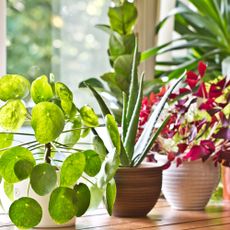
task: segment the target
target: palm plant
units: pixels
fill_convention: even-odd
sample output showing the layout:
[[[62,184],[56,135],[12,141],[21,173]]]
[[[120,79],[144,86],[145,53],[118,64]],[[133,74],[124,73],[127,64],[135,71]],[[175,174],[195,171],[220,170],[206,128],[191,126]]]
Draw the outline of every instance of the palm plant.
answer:
[[[177,7],[170,12],[158,25],[155,30],[157,34],[164,24],[170,17],[175,16],[175,30],[180,36],[180,38],[174,39],[166,44],[151,49],[142,53],[142,61],[152,56],[159,55],[163,53],[171,52],[177,50],[181,50],[188,49],[188,54],[164,62],[156,62],[159,68],[157,72],[158,76],[162,75],[161,67],[166,66],[170,67],[169,79],[174,78],[184,71],[184,69],[195,69],[199,61],[202,60],[209,64],[209,68],[206,77],[211,78],[219,75],[221,71],[221,63],[226,57],[230,55],[230,0],[189,0],[189,5],[184,4],[182,0],[177,0]]]

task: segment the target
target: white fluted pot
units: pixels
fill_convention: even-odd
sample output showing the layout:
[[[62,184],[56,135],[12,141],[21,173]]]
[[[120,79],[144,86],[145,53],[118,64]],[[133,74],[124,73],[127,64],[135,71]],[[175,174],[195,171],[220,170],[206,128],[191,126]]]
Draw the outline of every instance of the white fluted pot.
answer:
[[[220,178],[220,167],[215,167],[212,160],[207,160],[205,163],[200,160],[195,160],[197,161],[185,162],[177,168],[175,163],[172,164],[169,169],[163,171],[163,179],[162,190],[165,197],[168,202],[174,209],[181,210],[203,210],[207,204],[213,192],[217,186]]]

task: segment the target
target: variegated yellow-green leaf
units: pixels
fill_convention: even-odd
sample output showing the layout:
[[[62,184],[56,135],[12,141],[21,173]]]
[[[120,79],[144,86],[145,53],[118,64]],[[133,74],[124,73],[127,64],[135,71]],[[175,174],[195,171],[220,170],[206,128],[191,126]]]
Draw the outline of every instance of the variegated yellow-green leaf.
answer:
[[[92,108],[88,106],[83,106],[80,110],[80,114],[83,121],[86,126],[91,127],[97,127],[99,124],[98,120],[98,116],[97,116]]]
[[[81,176],[85,168],[86,162],[85,156],[82,152],[78,152],[76,153],[75,153],[66,158],[63,164],[61,169],[60,180],[60,184],[63,186],[70,186],[74,185]]]
[[[9,100],[5,105],[0,108],[0,117],[1,117],[0,121],[0,125],[3,129],[7,130],[14,131],[18,130],[23,124],[26,118],[27,111],[23,103],[19,100]]]
[[[20,75],[13,74],[11,75],[6,75],[0,78],[0,100],[5,101],[9,100],[10,99],[21,99],[27,96],[29,93],[30,84],[28,80],[24,77]]]
[[[80,138],[81,134],[81,121],[80,117],[76,117],[73,121],[67,123],[64,130],[73,130],[68,132],[62,133],[58,139],[59,142],[66,145],[71,146],[72,146],[77,143],[77,142]]]
[[[85,156],[86,160],[85,173],[92,177],[97,175],[98,171],[99,172],[101,168],[101,160],[99,154],[92,150],[87,150],[83,152]]]
[[[21,147],[13,147],[5,151],[0,159],[0,173],[4,179],[6,181],[9,183],[15,183],[19,181],[21,180],[16,176],[15,171],[15,166],[19,161],[24,160],[31,162],[34,166],[35,165],[35,161],[33,155],[28,149]]]
[[[65,187],[57,187],[51,194],[49,204],[49,212],[51,216],[55,221],[57,223],[61,224],[67,222],[67,221],[72,219],[76,214],[77,210],[77,201],[76,192],[72,189]]]
[[[13,141],[13,134],[9,133],[3,134],[5,133],[0,133],[0,149],[5,148],[11,146],[11,145]]]
[[[39,103],[33,108],[32,113],[32,117],[31,124],[35,132],[35,136],[38,142],[43,143],[47,143],[52,141],[56,139],[61,133],[64,127],[65,122],[64,117],[64,115],[62,111],[58,106],[53,103],[49,102],[43,102]]]
[[[44,75],[42,76],[41,76],[32,82],[31,89],[31,96],[34,102],[37,103],[45,101],[49,101],[53,96],[53,93],[52,88],[48,81],[48,78]]]
[[[37,225],[38,225],[41,220],[42,216],[42,209],[38,202],[35,200],[31,198],[27,197],[23,197],[19,199],[15,201],[14,201],[9,210],[9,215],[11,220],[18,228],[27,229],[31,228]]]
[[[70,89],[64,84],[60,82],[57,82],[55,85],[55,91],[57,95],[60,99],[61,101],[61,105],[63,110],[66,114],[70,114],[72,109],[73,99],[73,95]]]
[[[120,153],[121,145],[120,140],[120,136],[117,124],[114,117],[112,115],[108,114],[107,116],[106,114],[106,126],[112,142],[114,146],[115,147],[116,147],[118,153]]]

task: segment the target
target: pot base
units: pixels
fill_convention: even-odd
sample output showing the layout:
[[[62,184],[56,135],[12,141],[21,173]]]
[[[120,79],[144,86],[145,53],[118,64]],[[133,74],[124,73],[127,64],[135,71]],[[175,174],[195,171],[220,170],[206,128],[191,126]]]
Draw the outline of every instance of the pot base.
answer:
[[[158,166],[157,168],[153,163],[149,163],[136,168],[119,168],[115,176],[115,179],[117,187],[117,194],[115,203],[113,211],[113,215],[119,217],[145,217],[152,209],[156,203],[159,197],[161,191],[162,179],[162,168]]]

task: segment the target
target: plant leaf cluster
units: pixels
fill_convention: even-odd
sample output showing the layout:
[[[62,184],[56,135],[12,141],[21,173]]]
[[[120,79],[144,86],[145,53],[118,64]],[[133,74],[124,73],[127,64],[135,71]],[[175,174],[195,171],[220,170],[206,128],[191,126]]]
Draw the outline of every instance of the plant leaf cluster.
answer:
[[[0,78],[0,99],[4,102],[0,109],[0,125],[1,129],[0,136],[0,173],[1,183],[4,183],[5,192],[11,199],[13,198],[14,184],[24,180],[28,180],[28,185],[34,192],[40,196],[44,196],[50,194],[49,207],[49,213],[55,222],[61,224],[67,222],[75,216],[81,216],[86,212],[90,205],[94,195],[92,191],[91,187],[97,186],[102,192],[100,199],[108,200],[107,205],[109,213],[111,214],[114,198],[116,188],[113,184],[111,173],[105,180],[100,179],[105,176],[99,172],[104,172],[105,164],[107,160],[107,154],[100,140],[95,140],[98,146],[97,151],[83,147],[80,138],[87,135],[91,129],[99,126],[99,120],[93,109],[87,105],[79,108],[75,105],[72,92],[63,82],[53,82],[53,76],[50,80],[44,75],[33,81],[31,85],[27,79],[20,75],[6,75]],[[24,228],[31,228],[35,226],[40,222],[42,215],[42,209],[40,204],[33,198],[28,196],[15,200],[12,204],[9,210],[9,215],[12,221],[17,227]],[[30,94],[34,104],[31,110],[25,106],[23,99],[29,95]],[[32,133],[25,133],[20,130],[26,121],[29,125]],[[20,136],[29,136],[33,139],[30,141],[21,140]]]
[[[118,109],[113,109],[117,119],[121,116],[122,104],[122,94],[123,90],[128,95],[130,80],[130,74],[132,67],[132,55],[134,50],[135,44],[135,36],[133,29],[137,19],[137,10],[134,4],[129,2],[127,0],[123,1],[119,1],[115,2],[115,7],[110,7],[108,11],[108,15],[110,24],[108,25],[101,24],[96,27],[104,31],[109,34],[109,38],[108,53],[110,63],[112,68],[111,72],[104,73],[99,80],[95,78],[91,78],[85,81],[89,85],[96,88],[101,91],[114,97]],[[84,83],[80,83],[79,87],[85,87]],[[107,86],[106,86],[101,82],[105,82]],[[139,62],[139,58],[137,61]]]
[[[180,37],[160,46],[152,48],[142,53],[141,59],[143,61],[152,56],[160,55],[164,53],[187,49],[189,53],[163,62],[157,62],[158,68],[158,77],[166,73],[160,68],[166,66],[171,68],[168,74],[169,80],[174,78],[184,71],[184,69],[196,69],[198,62],[202,60],[210,66],[206,76],[206,80],[214,78],[221,73],[221,64],[224,59],[230,55],[230,12],[229,8],[230,0],[188,0],[190,6],[182,1],[178,0],[176,8],[171,11],[156,27],[156,33],[158,33],[168,19],[174,16],[175,20],[175,26],[174,30],[180,35]]]

